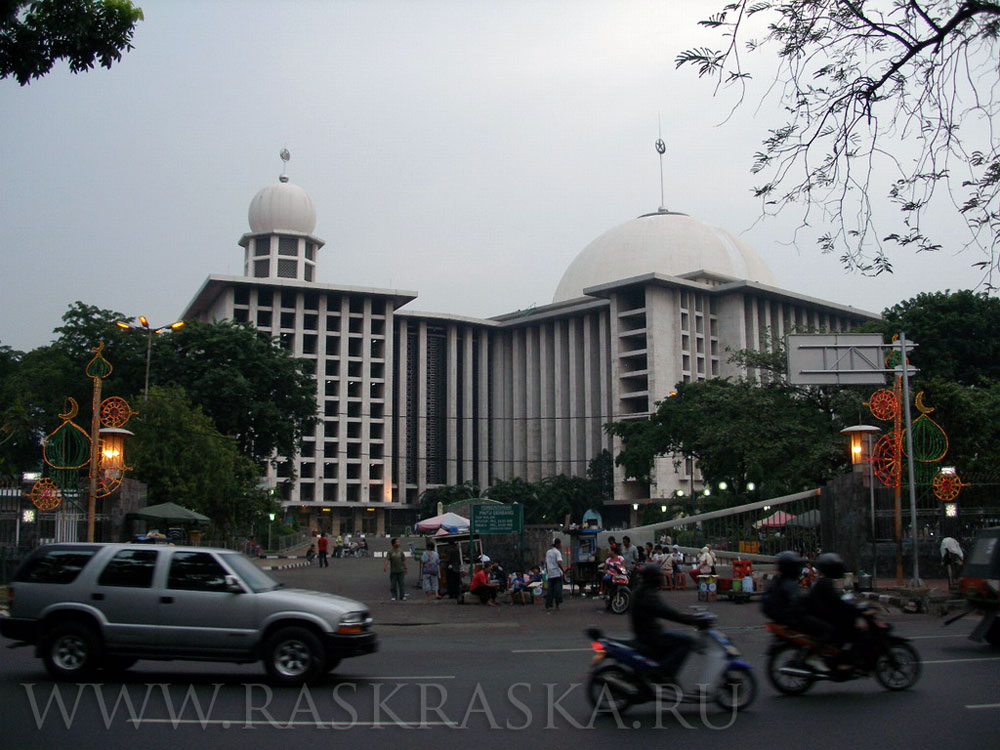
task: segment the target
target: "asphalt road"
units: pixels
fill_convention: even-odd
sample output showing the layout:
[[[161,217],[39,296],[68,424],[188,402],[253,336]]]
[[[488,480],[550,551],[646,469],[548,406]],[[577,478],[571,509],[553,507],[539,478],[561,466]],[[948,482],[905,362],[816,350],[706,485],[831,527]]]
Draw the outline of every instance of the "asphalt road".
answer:
[[[975,623],[967,618],[945,629],[935,617],[890,612],[885,617],[912,640],[924,659],[923,678],[912,691],[887,693],[873,680],[817,685],[805,697],[778,696],[762,674],[768,641],[757,607],[721,601],[707,605],[757,670],[760,691],[753,707],[735,717],[712,707],[702,713],[698,706],[658,712],[654,704],[632,708],[623,718],[594,716],[582,690],[591,656],[583,630],[588,624],[625,634],[628,619],[607,614],[598,600],[570,597],[558,613],[546,615],[540,606],[487,607],[423,600],[411,571],[406,602],[388,602],[388,583],[379,558],[333,560],[329,569],[308,568],[274,571],[274,575],[288,584],[343,594],[369,603],[382,642],[379,653],[346,661],[322,684],[304,689],[268,688],[259,665],[140,662],[120,680],[82,686],[51,682],[29,649],[4,650],[0,666],[0,705],[4,706],[3,748],[102,747],[186,748],[204,745],[214,748],[313,748],[334,743],[353,748],[469,746],[510,750],[512,741],[552,747],[595,747],[609,742],[645,746],[652,742],[699,748],[726,741],[742,747],[921,748],[944,742],[970,748],[993,747],[1000,718],[1000,651],[966,640]],[[698,605],[695,592],[664,593],[676,607]]]

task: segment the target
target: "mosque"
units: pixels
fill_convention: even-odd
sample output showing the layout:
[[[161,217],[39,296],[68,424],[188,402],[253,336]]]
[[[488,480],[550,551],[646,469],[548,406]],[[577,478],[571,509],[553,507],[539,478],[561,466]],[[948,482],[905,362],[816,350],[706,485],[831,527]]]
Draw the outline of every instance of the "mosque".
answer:
[[[768,267],[755,251],[729,233],[690,216],[661,209],[615,226],[585,247],[565,271],[550,304],[479,320],[457,314],[427,314],[408,309],[418,292],[327,284],[316,279],[316,258],[325,242],[314,234],[317,215],[309,195],[284,176],[258,192],[249,205],[249,231],[238,240],[244,252],[243,276],[210,275],[182,314],[184,319],[244,321],[277,338],[292,355],[310,361],[315,373],[319,421],[292,461],[269,470],[268,483],[281,489],[283,510],[305,526],[334,532],[381,533],[413,520],[419,497],[426,489],[470,481],[484,489],[497,480],[521,478],[531,483],[553,475],[585,475],[589,462],[605,450],[617,453],[621,445],[602,430],[606,422],[646,418],[679,382],[740,375],[726,350],[766,348],[789,331],[847,331],[879,316],[778,288]],[[696,467],[664,457],[657,462],[651,484],[628,479],[617,469],[613,503],[632,507],[702,488]]]

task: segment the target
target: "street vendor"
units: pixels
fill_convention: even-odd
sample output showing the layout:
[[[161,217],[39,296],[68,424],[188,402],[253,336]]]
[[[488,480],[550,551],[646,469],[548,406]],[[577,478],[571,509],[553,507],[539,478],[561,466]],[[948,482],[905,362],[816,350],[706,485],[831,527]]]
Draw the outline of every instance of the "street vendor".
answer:
[[[470,586],[470,592],[478,597],[481,603],[490,606],[496,606],[496,599],[499,583],[492,575],[495,571],[497,567],[497,563],[489,563],[482,566],[475,574],[472,579]]]

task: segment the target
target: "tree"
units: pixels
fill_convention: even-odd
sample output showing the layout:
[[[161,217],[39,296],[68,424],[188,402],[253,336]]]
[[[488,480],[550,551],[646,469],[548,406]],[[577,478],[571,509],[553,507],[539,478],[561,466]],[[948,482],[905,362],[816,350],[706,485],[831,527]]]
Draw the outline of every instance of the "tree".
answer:
[[[623,448],[616,460],[629,476],[648,482],[655,458],[675,453],[696,460],[706,483],[714,486],[725,480],[734,496],[740,496],[752,481],[764,496],[775,496],[805,489],[829,478],[845,462],[843,438],[839,433],[840,424],[813,399],[805,397],[801,392],[780,383],[761,385],[748,381],[713,380],[678,384],[676,395],[660,402],[649,420],[612,423],[605,429],[623,439]]]
[[[581,523],[584,512],[590,509],[599,507],[604,499],[596,482],[589,478],[560,475],[545,478],[538,483],[536,492],[537,500],[526,509],[525,523],[541,523],[562,522],[568,515],[574,522]]]
[[[588,463],[587,476],[594,484],[601,502],[613,499],[614,488],[614,458],[609,450],[605,449]]]
[[[735,84],[745,93],[750,76],[743,53],[774,49],[779,63],[770,91],[777,91],[788,121],[771,129],[750,170],[765,176],[755,191],[767,215],[793,204],[801,205],[802,227],[818,226],[817,242],[824,253],[839,250],[845,266],[874,274],[893,270],[884,243],[933,251],[942,246],[924,231],[920,220],[935,199],[950,199],[972,231],[964,244],[978,246],[987,258],[974,264],[984,269],[984,278],[991,287],[1000,249],[1000,140],[991,128],[1000,108],[997,41],[1000,30],[1000,3],[984,0],[735,0],[700,24],[723,32],[725,44],[721,49],[693,48],[678,54],[676,66],[693,65],[701,76],[713,76],[720,86]],[[891,170],[886,195],[903,213],[902,226],[880,237],[876,227],[877,202],[870,189],[883,168]]]
[[[967,385],[935,378],[923,382],[924,404],[934,408],[928,416],[941,426],[948,435],[948,451],[941,463],[956,467],[961,478],[968,481],[971,477],[986,477],[995,478],[1000,461],[1000,381],[992,381],[985,385]]]
[[[142,11],[127,0],[5,0],[0,3],[0,78],[14,77],[23,86],[48,73],[58,59],[66,59],[73,74],[92,69],[96,61],[105,69],[120,61],[123,51],[129,51],[136,24],[143,19]]]
[[[469,481],[458,485],[451,485],[433,488],[424,491],[420,497],[418,507],[419,518],[426,518],[438,515],[438,506],[445,507],[451,504],[470,500],[481,496],[480,490],[474,482]]]
[[[297,453],[302,434],[316,423],[316,388],[305,361],[293,358],[270,337],[248,325],[224,321],[212,324],[193,322],[167,336],[159,337],[154,343],[155,368],[151,374],[151,382],[180,385],[214,422],[220,431],[235,438],[242,454],[262,464],[274,455],[291,456]]]
[[[866,324],[866,330],[884,333],[887,342],[892,335],[902,332],[918,345],[909,356],[913,365],[918,368],[918,380],[922,382],[931,378],[967,385],[979,385],[1000,381],[1000,299],[966,290],[920,294],[884,310],[881,320]]]
[[[200,407],[190,403],[182,388],[152,386],[140,413],[127,424],[136,434],[128,443],[128,459],[133,468],[132,476],[147,484],[150,505],[172,501],[209,516],[220,529],[232,535],[248,534],[252,523],[268,511],[270,502],[265,492],[259,488],[260,472],[257,465],[241,454],[234,439],[221,434]]]

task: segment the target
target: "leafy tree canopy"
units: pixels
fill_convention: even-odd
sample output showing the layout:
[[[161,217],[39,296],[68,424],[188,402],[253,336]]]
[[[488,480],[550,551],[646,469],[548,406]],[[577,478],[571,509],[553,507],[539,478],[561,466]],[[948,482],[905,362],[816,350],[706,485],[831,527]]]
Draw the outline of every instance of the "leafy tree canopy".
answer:
[[[201,408],[190,403],[182,388],[153,386],[140,412],[129,424],[136,436],[129,441],[129,460],[133,467],[133,477],[147,484],[150,504],[174,502],[209,516],[222,531],[231,535],[248,534],[254,521],[270,510],[271,502],[267,493],[259,488],[260,472],[258,466],[240,453],[234,439],[222,435]]]
[[[0,440],[0,458],[11,473],[39,467],[41,438],[57,426],[68,397],[76,398],[82,412],[88,414],[93,384],[84,372],[98,342],[105,342],[103,354],[115,369],[102,385],[102,396],[123,396],[141,413],[148,344],[152,343],[150,381],[154,385],[174,385],[184,388],[188,398],[210,416],[221,433],[234,437],[243,455],[260,464],[276,453],[287,456],[296,453],[302,432],[310,428],[316,419],[315,386],[302,361],[291,357],[269,337],[247,326],[227,323],[207,324],[193,323],[178,331],[151,339],[137,331],[124,331],[113,325],[128,318],[120,313],[76,302],[65,312],[54,343],[24,354],[0,347],[0,426],[5,427]]]
[[[316,388],[303,360],[294,359],[270,337],[248,325],[224,321],[210,324],[194,322],[155,341],[155,366],[150,382],[182,385],[193,402],[199,405],[222,433],[235,437],[242,453],[255,461],[263,463],[275,453],[286,457],[297,453],[302,434],[316,423]]]
[[[676,454],[696,460],[706,482],[712,485],[725,481],[735,495],[741,495],[750,481],[766,496],[775,496],[815,486],[843,466],[845,459],[843,437],[838,433],[843,424],[834,420],[827,406],[797,390],[779,383],[760,385],[753,381],[713,380],[678,384],[676,395],[661,401],[649,420],[612,423],[605,429],[623,439],[623,449],[615,460],[631,476],[648,482],[654,459],[663,455]]]
[[[57,60],[65,59],[73,73],[91,70],[97,62],[105,69],[120,61],[123,51],[131,50],[135,25],[144,18],[141,9],[126,0],[0,0],[0,78],[13,77],[23,86],[48,73]]]
[[[918,380],[922,382],[929,377],[965,385],[973,385],[1000,380],[1000,300],[980,293],[964,290],[956,292],[923,293],[884,310],[881,321],[867,323],[866,330],[882,332],[888,338],[901,332],[918,345],[909,356],[913,365],[919,369]]]
[[[451,485],[433,488],[424,491],[420,496],[418,508],[419,519],[428,518],[438,514],[438,506],[444,507],[454,503],[466,501],[480,496],[480,491],[477,485],[471,481],[456,485]]]
[[[763,176],[755,190],[765,213],[775,213],[792,204],[800,206],[803,228],[818,227],[816,239],[824,252],[840,251],[844,265],[872,274],[893,270],[885,251],[886,243],[922,250],[938,250],[943,239],[927,235],[920,220],[935,198],[950,202],[959,211],[972,232],[961,241],[982,249],[984,278],[991,287],[1000,256],[1000,143],[993,126],[1000,111],[1000,55],[997,48],[1000,25],[1000,3],[983,0],[738,0],[726,3],[700,24],[723,33],[722,48],[692,48],[677,55],[676,66],[693,65],[701,76],[714,77],[719,86],[735,85],[744,95],[751,75],[747,55],[769,50],[777,56],[777,70],[767,91],[778,96],[787,119],[771,128],[750,170]],[[890,232],[877,230],[872,181],[887,173],[886,196],[903,212],[902,224]]]

